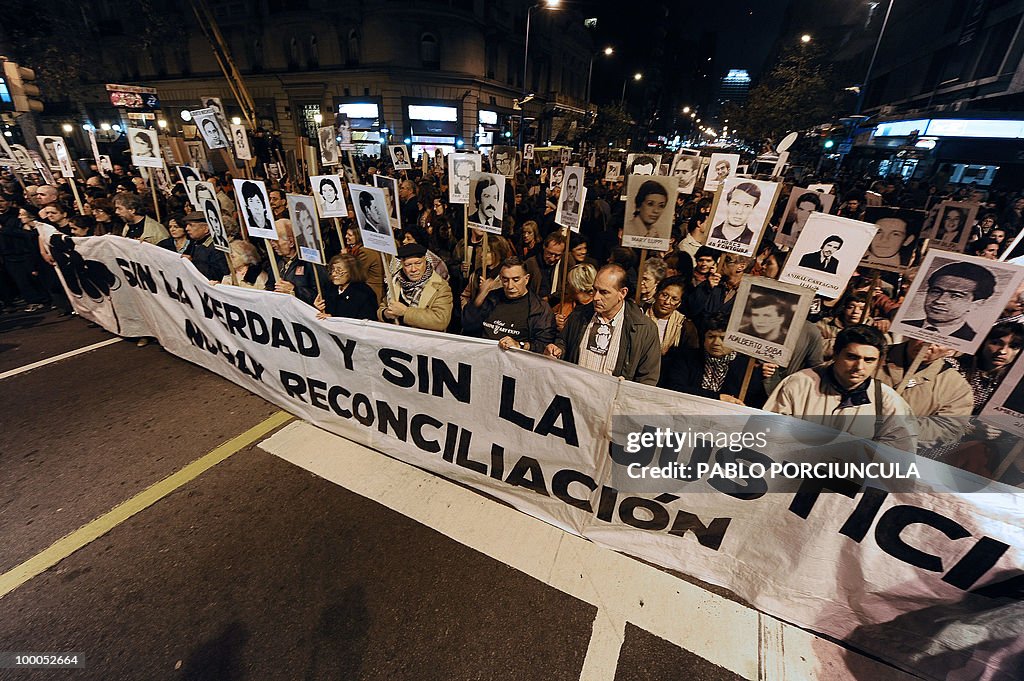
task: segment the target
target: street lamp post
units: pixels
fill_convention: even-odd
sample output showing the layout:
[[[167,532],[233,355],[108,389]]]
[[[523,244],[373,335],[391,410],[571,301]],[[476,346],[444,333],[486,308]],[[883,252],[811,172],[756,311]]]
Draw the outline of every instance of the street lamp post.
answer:
[[[557,8],[561,0],[543,0],[543,2],[532,5],[528,9],[527,14],[524,49],[524,60],[522,90],[522,99],[525,100],[527,93],[528,57],[531,20],[531,15],[533,10],[540,7],[545,7],[553,9]],[[519,148],[523,149],[524,139],[523,141],[525,111],[520,104]]]
[[[854,115],[860,115],[865,97],[865,93],[872,73],[873,68],[888,22],[895,0],[889,0],[889,2],[869,64],[862,84],[859,90],[855,108]]]
[[[586,99],[587,109],[589,109],[591,98],[591,84],[594,60],[598,54],[603,54],[606,56],[610,56],[615,53],[612,47],[608,46],[603,49],[601,53],[596,53],[591,56],[588,72],[588,76],[586,90]]]
[[[625,98],[626,88],[629,78],[625,78],[623,83],[622,94],[620,100],[620,106],[624,106],[624,102]],[[638,72],[633,75],[633,80],[639,82],[642,78],[642,74]]]

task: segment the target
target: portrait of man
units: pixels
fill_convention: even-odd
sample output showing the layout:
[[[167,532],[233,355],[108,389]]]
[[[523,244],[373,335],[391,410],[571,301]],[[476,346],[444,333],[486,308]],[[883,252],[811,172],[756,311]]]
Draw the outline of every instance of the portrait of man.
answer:
[[[60,170],[60,165],[58,155],[58,150],[63,149],[64,145],[63,138],[52,136],[37,136],[39,142],[43,157],[48,168],[52,170]]]
[[[608,161],[606,164],[605,181],[615,182],[619,180],[621,176],[622,162],[620,161]]]
[[[35,172],[35,168],[34,163],[27,149],[23,145],[13,144],[11,150],[12,157],[16,162],[21,172]]]
[[[756,286],[752,288],[744,313],[745,323],[740,326],[739,332],[767,342],[779,345],[784,345],[795,305],[794,301],[785,301],[786,294],[765,289]]]
[[[220,122],[216,116],[212,109],[207,108],[192,112],[193,121],[197,127],[206,145],[210,149],[218,149],[227,147],[227,142],[225,134]]]
[[[373,184],[382,190],[385,196],[388,215],[392,228],[398,228],[400,223],[400,209],[399,184],[397,179],[377,173],[373,177]]]
[[[661,163],[661,156],[648,154],[629,154],[627,157],[627,175],[654,175]]]
[[[141,128],[128,128],[127,135],[133,164],[139,167],[160,168],[162,165],[155,131]]]
[[[240,160],[251,160],[252,156],[247,133],[245,126],[241,124],[232,124],[230,127],[232,141],[234,148],[236,158]]]
[[[339,151],[337,146],[336,131],[333,126],[326,126],[318,128],[318,136],[320,151],[321,164],[325,166],[331,166],[336,165],[339,161]]]
[[[560,161],[563,166],[568,165],[571,161],[572,150],[569,148],[562,148],[560,151]]]
[[[469,203],[470,181],[472,173],[481,170],[481,158],[478,154],[458,153],[451,153],[448,157],[450,204],[465,204]]]
[[[499,174],[507,178],[514,178],[516,170],[516,151],[515,147],[507,146],[493,146],[491,154],[491,158],[492,172]]]
[[[875,224],[878,229],[862,261],[865,266],[895,271],[901,270],[912,264],[915,255],[916,245],[923,220],[923,212],[885,207],[871,207],[866,211],[865,221]]]
[[[389,148],[392,162],[395,169],[400,170],[408,170],[412,168],[409,158],[409,153],[404,145],[390,145]]]
[[[689,195],[693,193],[699,173],[700,163],[700,159],[699,154],[694,154],[681,152],[676,154],[672,165],[670,174],[678,179],[679,183],[679,193]]]
[[[277,232],[269,209],[270,203],[265,184],[261,181],[234,179],[233,184],[238,202],[245,222],[245,226],[250,237],[264,238],[277,240]]]
[[[336,175],[310,176],[310,182],[315,194],[318,209],[321,216],[326,218],[341,217],[347,217],[348,213],[341,187],[340,177]]]
[[[211,110],[222,130],[227,126],[227,120],[222,102],[222,100],[218,97],[212,97],[209,96],[201,98],[201,102],[204,108]]]
[[[561,187],[564,180],[565,171],[563,167],[558,166],[550,168],[550,187]]]
[[[206,199],[202,205],[202,211],[206,218],[210,234],[213,239],[213,244],[215,249],[222,252],[230,252],[230,247],[228,239],[221,215],[219,203],[215,200]]]
[[[966,319],[973,309],[985,304],[995,291],[996,277],[986,268],[971,262],[954,262],[943,265],[929,274],[924,294],[924,318],[904,320],[904,324],[948,337],[969,341],[974,339],[977,332]]]
[[[324,264],[321,255],[321,242],[313,197],[309,196],[288,194],[287,198],[289,215],[300,259],[309,262]]]
[[[844,242],[840,236],[836,235],[830,235],[823,241],[819,250],[810,252],[801,257],[799,264],[802,267],[819,271],[831,274],[835,274],[839,266],[839,262],[835,254],[841,249]]]
[[[336,139],[338,140],[340,149],[349,149],[352,145],[352,137],[351,122],[347,114],[339,112],[335,114]]]
[[[582,183],[581,178],[582,173],[574,169],[569,169],[566,173],[561,194],[561,209],[564,214],[576,215],[580,212],[581,208],[579,200],[580,188]]]
[[[831,195],[823,194],[817,191],[794,188],[791,193],[781,228],[776,236],[776,243],[781,246],[792,247],[802,232],[809,216],[814,213],[828,213],[835,198]]]
[[[491,233],[501,233],[501,226],[504,213],[504,201],[505,177],[498,174],[474,173],[471,177],[471,191],[469,209],[468,223]]]
[[[745,245],[750,245],[756,233],[747,223],[761,198],[761,192],[757,185],[751,182],[743,182],[730,189],[726,196],[726,215],[724,220],[713,227],[710,237]]]
[[[712,154],[709,163],[709,168],[703,189],[710,191],[717,191],[727,178],[733,177],[737,172],[740,158],[738,154]]]
[[[527,160],[533,160],[534,155],[534,151],[535,145],[532,143],[528,143],[524,145],[523,157]]]
[[[361,229],[365,231],[388,236],[392,235],[386,211],[385,201],[381,193],[377,195],[367,190],[357,192],[356,200],[360,222]]]

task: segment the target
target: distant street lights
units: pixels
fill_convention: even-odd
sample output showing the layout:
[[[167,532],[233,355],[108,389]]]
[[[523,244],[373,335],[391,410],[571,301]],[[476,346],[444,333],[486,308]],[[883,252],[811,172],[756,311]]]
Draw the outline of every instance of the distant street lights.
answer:
[[[812,39],[812,37],[808,34],[803,34],[800,39],[801,43],[805,44],[809,43]]]
[[[539,8],[557,9],[560,4],[560,0],[543,0],[542,2],[532,5],[528,8],[526,24],[524,52],[523,80],[522,85],[522,99],[525,100],[527,95],[528,61],[531,15],[533,10]],[[524,141],[523,137],[524,131],[524,122],[525,110],[520,110],[519,133],[519,149],[523,148]]]

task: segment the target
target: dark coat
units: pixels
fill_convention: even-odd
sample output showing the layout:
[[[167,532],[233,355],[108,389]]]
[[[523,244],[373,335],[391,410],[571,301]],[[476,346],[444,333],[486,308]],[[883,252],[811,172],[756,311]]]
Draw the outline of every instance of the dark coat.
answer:
[[[621,332],[620,344],[613,375],[635,382],[651,385],[657,385],[661,369],[661,348],[657,326],[633,301],[625,300],[624,326]],[[562,351],[562,359],[572,363],[579,363],[579,349],[583,336],[595,313],[593,303],[578,305],[569,316],[561,333],[555,343]]]
[[[229,274],[225,253],[215,250],[212,236],[208,235],[201,241],[190,241],[182,255],[190,256],[192,263],[201,274],[209,280],[219,282]]]
[[[528,316],[527,328],[525,334],[525,342],[528,342],[530,351],[540,353],[551,343],[556,341],[556,327],[553,313],[549,305],[543,301],[532,290],[527,290]],[[465,335],[478,336],[483,332],[483,323],[488,320],[497,306],[506,300],[504,292],[499,289],[488,294],[481,307],[477,308],[472,300],[462,309],[462,325]]]
[[[360,282],[350,282],[343,293],[339,294],[338,287],[328,281],[322,282],[326,313],[333,317],[340,317],[354,319],[375,320],[378,303],[375,293],[367,284]]]
[[[706,355],[703,348],[688,349],[676,347],[665,356],[661,378],[658,386],[683,393],[716,399],[722,394],[738,397],[741,389],[749,358],[738,354],[730,364],[719,391],[712,391],[701,388],[704,372]],[[768,397],[762,380],[763,374],[756,366],[752,373],[745,400],[746,405],[762,407]]]
[[[321,282],[328,281],[326,272],[322,266],[300,260],[296,257],[286,267],[283,259],[278,258],[278,267],[281,272],[281,278],[295,286],[295,296],[307,304],[312,305],[318,292],[314,272],[315,267]],[[268,280],[265,289],[273,292],[276,282],[272,269],[268,269]]]

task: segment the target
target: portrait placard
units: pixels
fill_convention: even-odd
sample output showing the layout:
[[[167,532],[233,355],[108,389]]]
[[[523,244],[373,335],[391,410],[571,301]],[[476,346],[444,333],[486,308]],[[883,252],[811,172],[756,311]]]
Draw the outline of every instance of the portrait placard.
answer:
[[[631,153],[627,155],[626,166],[626,172],[627,176],[638,175],[655,175],[661,164],[661,154],[647,154]]]
[[[717,191],[722,184],[728,178],[737,176],[740,157],[738,154],[723,154],[717,153],[710,156],[708,170],[703,189],[710,191]]]
[[[833,184],[811,184],[807,186],[809,191],[817,191],[826,194],[831,194],[833,188]]]
[[[893,321],[891,332],[942,345],[964,353],[972,354],[979,348],[987,332],[1003,312],[1006,303],[1024,280],[1024,268],[1014,265],[948,251],[930,250],[925,257],[909,290]]]
[[[222,130],[227,130],[228,122],[224,109],[222,99],[214,96],[201,96],[200,100],[202,107],[212,110],[219,123]]]
[[[242,179],[234,179],[233,184],[237,201],[239,205],[247,232],[250,237],[264,238],[274,240],[278,238],[271,211],[269,198],[266,187],[263,181]]]
[[[243,124],[230,124],[231,138],[236,158],[240,160],[251,160],[252,156],[246,129]]]
[[[316,200],[319,215],[324,218],[347,217],[348,211],[342,190],[341,179],[339,175],[319,175],[310,177],[310,184]]]
[[[193,204],[194,209],[204,214],[215,249],[222,252],[229,252],[230,248],[227,234],[226,232],[219,202],[216,197],[215,187],[210,182],[199,182],[195,184],[194,191],[197,201]]]
[[[597,151],[589,151],[588,154],[587,167],[590,169],[595,169],[597,165]]]
[[[208,149],[221,149],[228,147],[227,138],[224,129],[214,109],[210,108],[207,108],[191,111],[192,120]]]
[[[200,169],[204,172],[209,171],[209,164],[207,160],[205,147],[201,141],[195,141],[191,142],[186,142],[186,148],[188,152],[189,160],[188,165],[195,168]]]
[[[567,166],[564,173],[563,180],[560,186],[560,191],[555,218],[556,224],[569,228],[573,231],[578,231],[582,213],[583,202],[582,193],[585,170],[579,166]]]
[[[0,133],[0,165],[10,166],[14,164],[15,160],[10,146],[3,135]]]
[[[353,150],[356,148],[352,140],[352,135],[351,122],[347,114],[339,112],[335,114],[335,118],[336,138],[338,142],[338,146],[340,150]]]
[[[156,131],[142,128],[128,127],[127,134],[132,162],[136,167],[159,168],[164,164],[161,159]]]
[[[567,147],[560,149],[560,165],[566,166],[571,163],[572,149]]]
[[[319,222],[313,197],[306,195],[286,194],[289,214],[299,258],[304,261],[324,265],[322,240],[319,227]]]
[[[776,195],[780,187],[779,183],[734,177],[725,179],[721,186],[720,196],[710,220],[712,226],[706,241],[707,246],[720,250],[747,256],[753,256],[761,235],[769,219]]]
[[[113,167],[111,158],[107,155],[99,155],[97,158],[97,162],[100,173],[106,176],[113,172]]]
[[[678,193],[688,195],[692,194],[697,184],[701,164],[699,152],[691,149],[680,149],[672,160],[670,175],[678,179],[679,184]]]
[[[449,184],[449,204],[469,204],[469,199],[471,173],[480,171],[482,167],[482,159],[480,155],[469,153],[449,153],[448,158]]]
[[[392,229],[398,229],[401,223],[400,216],[400,199],[398,193],[398,179],[377,173],[373,177],[373,184],[384,192],[385,196],[389,221]]]
[[[396,145],[389,145],[389,151],[393,166],[397,170],[412,170],[409,152],[403,143]]]
[[[336,136],[336,129],[330,125],[318,128],[318,135],[320,158],[321,165],[326,166],[338,165],[339,161],[340,153],[338,148]]]
[[[203,181],[203,177],[200,171],[196,168],[186,165],[177,165],[176,169],[179,177],[186,190],[190,202],[195,207],[194,185]]]
[[[938,205],[929,228],[924,233],[926,238],[930,239],[929,248],[935,248],[952,251],[963,252],[971,235],[971,228],[975,223],[975,219],[980,207],[978,203],[970,202],[944,201]]]
[[[380,252],[397,255],[397,249],[394,237],[389,222],[387,204],[387,200],[381,188],[352,183],[349,188],[355,214],[363,243],[366,248]]]
[[[668,250],[671,233],[678,182],[675,178],[664,176],[642,175],[630,175],[627,179],[625,216],[622,245],[628,247],[635,247],[658,251]]]
[[[815,190],[794,187],[790,193],[786,208],[783,214],[783,222],[775,238],[775,243],[780,246],[792,248],[796,242],[809,216],[813,213],[829,213],[835,198],[833,195],[821,193]]]
[[[920,243],[919,239],[925,216],[924,211],[880,206],[874,206],[866,208],[864,221],[877,225],[878,230],[861,263],[864,267],[899,272],[916,263],[919,258]]]
[[[10,145],[12,157],[19,172],[26,173],[32,173],[36,172],[35,164],[27,148],[22,145],[16,144]]]
[[[859,262],[878,229],[875,225],[822,213],[814,212],[808,218],[796,243],[787,259],[779,281],[811,287],[820,295],[826,298],[836,298],[843,293]]]
[[[815,293],[812,289],[763,277],[744,277],[740,283],[727,327],[725,341],[727,345],[738,352],[760,360],[787,368],[800,338],[802,327],[801,320],[805,320]]]
[[[61,136],[37,136],[37,140],[40,146],[43,158],[47,167],[51,170],[58,170],[62,171],[62,176],[67,177],[73,177],[73,169],[70,176],[63,172],[65,167],[70,168],[70,156],[68,153],[65,141]],[[65,159],[62,165],[61,158]]]
[[[506,179],[504,175],[493,173],[473,172],[470,177],[470,192],[468,210],[468,221],[469,225],[494,234],[501,234],[504,214],[504,198]]]
[[[494,173],[510,179],[514,178],[517,171],[517,149],[512,146],[500,146],[492,146],[490,157],[491,171]]]
[[[533,160],[534,156],[534,152],[535,146],[533,143],[528,143],[524,145],[523,156],[524,160]]]
[[[622,166],[622,161],[607,161],[606,165],[604,181],[615,182],[621,180]]]
[[[1017,361],[1005,376],[979,415],[980,420],[1001,430],[1020,437],[1024,437],[1024,362]]]

